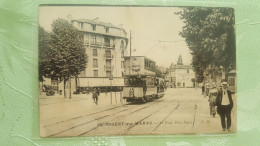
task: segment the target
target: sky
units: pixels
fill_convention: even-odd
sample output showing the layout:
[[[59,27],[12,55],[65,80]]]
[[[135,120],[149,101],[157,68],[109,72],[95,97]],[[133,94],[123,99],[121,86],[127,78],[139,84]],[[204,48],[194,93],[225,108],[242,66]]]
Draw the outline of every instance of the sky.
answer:
[[[130,37],[130,31],[131,29],[132,41],[132,56],[145,56],[155,61],[157,65],[167,67],[172,63],[176,64],[178,59],[179,55],[182,55],[183,64],[187,65],[191,63],[191,55],[186,43],[179,33],[184,25],[183,23],[175,13],[181,10],[180,8],[176,7],[119,7],[83,6],[39,6],[39,23],[42,27],[48,31],[51,31],[51,24],[55,19],[60,18],[68,19],[68,16],[70,16],[74,19],[84,18],[85,19],[93,19],[98,17],[100,21],[111,23],[115,25],[119,25],[122,24],[127,33],[129,39]],[[130,46],[128,42],[128,56],[130,51]]]

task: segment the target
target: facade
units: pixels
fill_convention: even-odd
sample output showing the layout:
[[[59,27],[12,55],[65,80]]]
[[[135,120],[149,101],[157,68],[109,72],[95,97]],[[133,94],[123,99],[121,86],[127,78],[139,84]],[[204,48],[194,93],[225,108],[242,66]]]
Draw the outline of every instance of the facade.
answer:
[[[195,78],[195,74],[193,70],[191,65],[175,65],[170,68],[168,73],[165,78],[168,82],[168,87],[175,88],[186,88],[195,87],[195,82],[193,81]]]
[[[90,87],[111,86],[123,86],[124,82],[123,83],[124,67],[124,56],[127,46],[128,42],[127,35],[126,31],[120,26],[116,26],[110,23],[101,22],[98,18],[91,20],[87,19],[83,19],[71,20],[73,26],[83,33],[84,37],[84,45],[88,59],[87,68],[83,71],[81,73],[78,79],[78,87]],[[108,80],[112,79],[113,76],[113,81]]]

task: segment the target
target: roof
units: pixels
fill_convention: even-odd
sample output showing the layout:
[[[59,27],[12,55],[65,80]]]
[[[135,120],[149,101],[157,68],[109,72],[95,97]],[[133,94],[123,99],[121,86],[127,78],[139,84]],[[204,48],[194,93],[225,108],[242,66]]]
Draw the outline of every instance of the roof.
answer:
[[[174,69],[192,69],[192,66],[190,65],[175,65],[171,68]]]
[[[91,20],[89,19],[73,19],[72,22],[75,21],[80,22],[93,24],[98,25],[102,25],[103,26],[115,28],[124,30],[122,27],[114,25],[110,23],[99,21],[98,17],[96,18]]]
[[[139,58],[145,58],[152,62],[157,63],[155,61],[145,56],[131,56],[132,58],[136,58],[134,57]],[[130,56],[124,56],[124,58],[130,58]]]

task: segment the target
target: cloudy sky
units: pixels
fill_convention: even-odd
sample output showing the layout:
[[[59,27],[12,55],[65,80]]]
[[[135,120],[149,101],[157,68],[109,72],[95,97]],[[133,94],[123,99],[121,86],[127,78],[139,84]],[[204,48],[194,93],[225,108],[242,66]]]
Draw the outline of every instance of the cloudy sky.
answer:
[[[188,48],[183,38],[179,34],[184,24],[175,13],[176,12],[180,11],[180,9],[176,7],[109,7],[87,6],[40,6],[39,9],[39,24],[47,30],[51,32],[51,25],[52,21],[58,18],[62,18],[67,19],[69,15],[74,19],[82,18],[89,19],[93,19],[98,17],[100,21],[109,22],[115,25],[122,24],[127,33],[129,38],[131,29],[132,35],[132,50],[136,50],[131,55],[141,56],[145,56],[155,61],[157,65],[160,65],[165,67],[169,67],[171,63],[177,63],[177,59],[181,53],[183,60],[183,64],[190,64],[191,60],[191,56]],[[128,56],[129,54],[129,43],[128,45]]]

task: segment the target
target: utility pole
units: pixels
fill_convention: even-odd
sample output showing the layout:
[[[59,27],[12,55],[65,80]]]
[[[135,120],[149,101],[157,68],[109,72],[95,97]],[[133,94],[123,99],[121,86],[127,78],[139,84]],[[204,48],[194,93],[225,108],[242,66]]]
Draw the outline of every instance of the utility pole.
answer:
[[[132,74],[132,53],[131,42],[132,38],[131,33],[131,29],[130,32],[130,68],[129,73]]]
[[[131,57],[132,50],[131,45],[131,39],[132,41],[131,33],[131,29],[130,32],[130,59]]]

